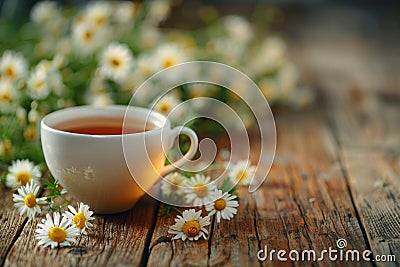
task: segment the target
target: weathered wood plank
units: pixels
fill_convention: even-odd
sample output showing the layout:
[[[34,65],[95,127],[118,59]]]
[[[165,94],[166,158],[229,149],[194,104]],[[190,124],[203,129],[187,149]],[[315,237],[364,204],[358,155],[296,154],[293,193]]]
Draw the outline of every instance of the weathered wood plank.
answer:
[[[341,172],[337,155],[337,148],[327,130],[321,116],[312,111],[308,113],[281,116],[277,116],[278,144],[276,158],[274,165],[270,172],[269,179],[255,195],[257,211],[257,227],[262,249],[267,246],[269,251],[283,249],[287,254],[291,250],[296,250],[300,252],[311,249],[315,251],[318,258],[323,250],[328,248],[337,249],[336,241],[340,238],[346,239],[348,244],[345,250],[352,249],[357,249],[361,251],[367,248],[347,187],[345,179]],[[338,261],[330,261],[326,254],[324,260],[315,264],[339,266],[343,263]],[[348,261],[347,265],[359,265],[360,263]],[[283,264],[278,261],[275,253],[273,263]],[[267,258],[266,263],[272,262]],[[291,264],[290,259],[286,264]]]
[[[342,147],[341,153],[344,169],[346,170],[352,194],[368,237],[375,255],[396,255],[397,259],[393,266],[400,264],[400,249],[400,206],[400,174],[394,167],[400,151],[400,139],[398,135],[400,128],[400,105],[394,105],[376,97],[375,92],[366,92],[364,97],[369,101],[363,101],[356,106],[351,105],[354,100],[344,93],[341,99],[345,98],[347,112],[351,112],[356,116],[368,118],[364,128],[375,134],[371,137],[372,143],[360,143],[356,141],[352,144],[347,141],[342,141],[343,134],[358,126],[349,124],[350,128],[345,128],[341,122],[346,120],[346,117],[335,115],[334,120],[338,133],[337,137]],[[381,128],[379,133],[373,129],[379,123]],[[358,140],[359,134],[355,131],[353,140]],[[372,111],[375,116],[370,116]]]
[[[399,227],[399,188],[400,176],[397,168],[400,154],[400,108],[398,68],[400,64],[398,57],[392,56],[398,54],[397,49],[380,37],[393,37],[390,31],[379,30],[380,38],[363,34],[350,28],[340,26],[341,22],[329,24],[329,20],[322,19],[321,24],[316,27],[311,24],[301,30],[299,40],[303,43],[296,46],[295,53],[303,66],[307,65],[308,71],[313,72],[312,79],[321,89],[327,111],[327,120],[330,124],[334,136],[341,148],[339,152],[341,167],[346,177],[347,183],[359,218],[362,223],[362,229],[367,240],[375,255],[391,253],[396,255],[398,261],[400,255],[399,232],[392,227]],[[324,22],[333,27],[330,31],[321,31]],[[361,23],[356,19],[347,18],[356,23]]]
[[[80,237],[74,247],[70,247],[58,249],[51,249],[36,246],[35,234],[35,230],[40,219],[38,218],[26,224],[21,234],[16,241],[7,256],[5,263],[8,266],[118,266],[137,266],[141,264],[144,253],[153,229],[154,216],[158,206],[154,200],[146,196],[140,200],[134,208],[127,212],[115,215],[97,216],[94,224],[94,228],[85,236]]]
[[[194,242],[178,240],[171,240],[172,236],[168,232],[168,228],[175,223],[174,219],[177,213],[173,213],[166,217],[159,215],[150,245],[150,252],[148,262],[148,266],[207,266],[208,240],[202,239]],[[202,216],[204,216],[204,212]]]
[[[255,209],[255,205],[252,194],[249,193],[247,187],[238,187],[237,193],[239,200],[238,214],[230,221],[222,220],[220,224],[218,224],[214,221],[210,243],[208,264],[211,266],[221,266],[225,265],[234,266],[253,266],[258,265],[257,253],[259,249],[259,243],[255,226],[255,218],[256,214]]]
[[[19,235],[24,226],[27,221],[27,219],[19,215],[17,211],[13,205],[13,199],[12,195],[15,191],[6,188],[0,183],[0,211],[1,209],[0,218],[0,265],[2,265],[10,248],[15,240]]]

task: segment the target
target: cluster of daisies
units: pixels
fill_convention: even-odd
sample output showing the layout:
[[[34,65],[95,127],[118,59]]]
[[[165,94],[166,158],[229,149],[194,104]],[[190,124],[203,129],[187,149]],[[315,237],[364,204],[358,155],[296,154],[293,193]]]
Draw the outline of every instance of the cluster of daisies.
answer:
[[[88,206],[83,203],[79,203],[77,209],[68,204],[67,211],[60,209],[51,213],[47,213],[46,215],[37,226],[36,232],[37,244],[45,247],[50,246],[51,248],[69,246],[74,242],[76,237],[82,234],[87,234],[86,230],[94,225],[89,221],[94,220],[93,213]],[[34,165],[34,163],[28,160],[15,160],[8,169],[5,182],[6,186],[17,191],[13,195],[14,206],[18,211],[21,216],[27,216],[30,220],[35,218],[35,216],[42,213],[42,207],[47,207],[50,212],[49,204],[52,204],[49,197],[39,197],[40,185],[42,176],[39,167]],[[66,194],[65,190],[60,194]]]
[[[207,227],[211,222],[211,217],[215,214],[218,225],[222,220],[231,220],[237,213],[237,208],[239,204],[237,196],[228,192],[231,189],[236,185],[248,185],[255,174],[255,166],[249,165],[247,161],[243,160],[236,163],[228,172],[228,186],[224,187],[202,174],[196,174],[191,177],[187,177],[177,172],[171,173],[165,177],[161,185],[162,193],[167,196],[172,196],[176,197],[183,196],[185,205],[198,207],[202,207],[209,213],[204,217],[201,216],[202,210],[189,209],[184,211],[176,217],[174,225],[170,226],[168,233],[173,234],[173,239],[191,240],[197,240],[201,238],[207,239],[208,233]]]
[[[0,158],[9,161],[18,158],[29,158],[37,162],[42,161],[38,130],[41,118],[52,111],[70,106],[86,104],[101,106],[116,104],[126,105],[143,82],[159,71],[184,62],[196,60],[209,60],[225,63],[242,71],[258,84],[262,92],[271,105],[287,105],[294,108],[305,108],[312,102],[313,95],[309,89],[299,87],[299,71],[290,59],[285,41],[277,35],[262,34],[256,26],[245,18],[237,15],[220,17],[217,10],[211,6],[199,8],[199,18],[205,26],[193,32],[184,30],[163,28],[159,25],[168,18],[172,5],[177,1],[163,0],[149,0],[142,3],[127,1],[92,1],[82,6],[71,8],[63,7],[55,1],[42,1],[35,4],[30,13],[30,21],[17,31],[11,26],[9,34],[18,37],[6,47],[0,46]],[[212,97],[223,101],[235,108],[248,128],[255,122],[243,103],[226,89],[214,85],[202,84],[183,85],[158,99],[164,85],[156,82],[147,89],[135,95],[135,105],[151,107],[160,112],[167,115],[185,100],[201,97]],[[199,104],[181,112],[176,117],[172,116],[173,122],[179,124],[206,108]],[[250,94],[249,85],[238,76],[228,78],[240,95]],[[227,79],[217,71],[210,71],[213,80],[222,82]]]

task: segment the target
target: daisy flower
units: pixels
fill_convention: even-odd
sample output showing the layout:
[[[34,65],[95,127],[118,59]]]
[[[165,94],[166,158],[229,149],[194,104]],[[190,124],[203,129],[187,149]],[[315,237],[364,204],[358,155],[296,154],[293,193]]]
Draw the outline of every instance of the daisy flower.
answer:
[[[114,103],[112,99],[110,94],[106,93],[89,93],[86,97],[88,105],[89,104],[95,106],[108,106],[113,104]]]
[[[175,95],[171,94],[170,94],[163,97],[158,101],[154,107],[155,110],[165,115],[168,115],[172,110],[174,108],[180,103],[180,101]]]
[[[93,25],[97,28],[103,28],[107,25],[112,13],[112,7],[110,3],[105,1],[95,1],[97,2],[92,2],[87,5],[84,15],[84,19],[89,23]]]
[[[117,82],[121,82],[128,74],[131,69],[133,61],[133,57],[131,52],[127,45],[115,43],[111,43],[108,47],[105,48],[101,55],[100,62],[101,67],[100,68],[101,72],[106,76],[116,81]]]
[[[13,150],[13,146],[10,140],[6,139],[7,140],[0,140],[0,155],[7,155],[11,154]]]
[[[28,91],[27,91],[30,97],[37,100],[46,98],[49,94],[50,92],[50,88],[47,81],[47,73],[38,69],[31,73],[30,77],[27,82],[28,87]]]
[[[194,206],[200,206],[204,205],[208,202],[211,201],[210,196],[210,192],[214,191],[216,187],[215,183],[211,182],[210,181],[210,177],[206,177],[202,174],[196,174],[195,176],[191,177],[187,183],[188,187],[184,190],[186,194],[185,198],[188,203],[193,203]]]
[[[20,216],[26,214],[30,220],[35,217],[36,213],[41,213],[41,208],[38,206],[47,204],[46,197],[36,198],[37,194],[41,186],[31,183],[26,184],[28,185],[22,186],[18,189],[18,194],[13,194],[14,206],[18,209]]]
[[[253,36],[253,31],[249,22],[243,17],[239,16],[232,15],[227,17],[226,16],[224,23],[225,28],[229,36],[235,43],[240,44],[244,44],[251,40]]]
[[[58,212],[53,212],[53,218],[50,214],[46,214],[46,219],[42,219],[42,223],[38,223],[38,227],[36,230],[36,237],[39,241],[38,240],[38,245],[44,245],[44,247],[50,246],[51,248],[60,247],[70,246],[75,241],[75,237],[80,235],[80,229],[76,228],[68,217],[64,216],[63,215],[61,219],[61,214]]]
[[[243,160],[241,161],[240,161],[235,164],[230,168],[228,176],[229,176],[233,184],[245,185],[249,185],[255,173],[256,167],[249,164],[247,160]]]
[[[174,194],[179,195],[184,192],[183,191],[183,187],[187,184],[186,183],[187,178],[178,172],[173,172],[164,177],[164,178],[161,183],[161,187],[163,194],[167,195]]]
[[[6,112],[10,111],[11,107],[11,105],[16,96],[15,91],[17,90],[14,90],[12,83],[8,82],[4,80],[0,80],[0,111],[2,112]]]
[[[34,165],[34,163],[26,159],[22,160],[13,161],[11,166],[8,169],[8,173],[6,177],[6,186],[10,188],[16,188],[25,185],[29,183],[38,183],[41,176],[41,173],[38,167]]]
[[[103,46],[106,41],[108,40],[107,35],[107,31],[103,30],[96,29],[92,24],[83,22],[75,24],[72,28],[72,36],[75,47],[77,52],[83,55],[87,55],[93,52]]]
[[[81,232],[81,233],[86,234],[86,229],[90,228],[93,226],[89,221],[93,220],[96,218],[92,217],[93,213],[94,212],[90,211],[90,207],[87,205],[81,202],[78,206],[78,211],[73,207],[69,204],[68,209],[71,211],[66,211],[66,215]]]
[[[180,46],[175,44],[164,44],[159,47],[156,51],[155,56],[155,63],[158,64],[160,69],[168,68],[183,62],[187,60],[187,56],[186,54]]]
[[[136,7],[135,3],[126,1],[116,2],[116,6],[114,11],[113,18],[116,22],[121,23],[127,23],[131,22],[134,18],[135,17]]]
[[[84,176],[85,179],[90,180],[94,179],[95,177],[95,170],[90,166],[86,166],[88,167],[84,168],[83,172]]]
[[[27,63],[23,55],[22,54],[7,50],[7,51],[4,52],[0,61],[0,76],[4,79],[10,81],[15,81],[25,75],[27,71]]]
[[[30,15],[32,21],[38,24],[40,24],[44,25],[50,22],[60,13],[58,7],[57,3],[52,1],[43,1],[35,4],[32,9]]]
[[[142,76],[146,78],[150,76],[156,72],[154,61],[154,57],[151,56],[147,54],[144,54],[139,57],[137,61],[137,69],[141,75]]]
[[[156,25],[160,22],[166,19],[170,12],[170,5],[169,1],[165,0],[154,0],[156,1],[152,1],[149,10],[148,17],[146,18],[147,22]]]
[[[207,240],[208,230],[204,227],[210,225],[210,217],[206,216],[205,218],[201,217],[201,210],[197,211],[193,209],[183,211],[182,216],[178,215],[175,219],[175,224],[169,227],[168,233],[176,235],[172,239],[179,239],[181,238],[184,242],[187,238],[192,241],[197,240],[202,237]]]
[[[226,193],[222,193],[222,191],[216,189],[213,194],[213,199],[215,199],[213,202],[206,205],[206,210],[209,211],[208,217],[213,215],[216,214],[217,219],[217,223],[221,223],[220,222],[222,216],[222,219],[230,220],[237,212],[237,208],[239,204],[237,200],[234,200],[238,197],[236,195],[232,195],[227,192]]]

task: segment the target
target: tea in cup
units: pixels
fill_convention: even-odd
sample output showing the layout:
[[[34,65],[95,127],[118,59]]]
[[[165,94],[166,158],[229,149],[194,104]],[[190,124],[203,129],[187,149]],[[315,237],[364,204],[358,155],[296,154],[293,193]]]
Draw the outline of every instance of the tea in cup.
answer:
[[[186,127],[181,126],[171,129],[171,123],[165,116],[155,111],[143,108],[130,106],[109,106],[105,107],[85,106],[68,108],[50,113],[41,120],[41,141],[46,163],[51,173],[68,192],[74,198],[89,205],[95,213],[105,214],[116,213],[128,210],[165,174],[183,165],[195,155],[198,145],[198,139],[194,131]],[[191,143],[189,151],[179,160],[165,167],[166,153],[172,147],[174,140],[181,134],[186,134],[190,139]]]

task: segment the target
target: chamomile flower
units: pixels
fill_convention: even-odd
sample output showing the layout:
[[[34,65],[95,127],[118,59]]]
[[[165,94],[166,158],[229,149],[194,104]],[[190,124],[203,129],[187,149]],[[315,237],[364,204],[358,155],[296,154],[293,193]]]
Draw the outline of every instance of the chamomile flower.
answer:
[[[92,24],[84,22],[80,22],[73,25],[72,30],[72,37],[77,53],[83,55],[87,55],[92,53],[97,50],[104,45],[104,43],[108,41],[107,31],[103,29],[101,30],[95,28]]]
[[[192,241],[197,240],[202,237],[207,240],[208,230],[204,227],[210,225],[210,219],[208,216],[204,217],[201,217],[201,210],[197,211],[193,209],[183,211],[182,216],[178,215],[175,219],[175,224],[169,227],[168,233],[176,235],[172,239],[182,239],[184,242],[187,238]]]
[[[111,43],[108,47],[105,48],[101,55],[100,62],[101,67],[100,68],[101,72],[106,76],[116,81],[117,82],[121,82],[129,73],[132,67],[133,61],[133,57],[131,52],[127,45],[115,43]]]
[[[279,88],[277,83],[275,79],[269,78],[265,78],[259,82],[259,87],[267,100],[271,102],[278,100],[279,96]]]
[[[265,39],[258,50],[260,50],[254,56],[251,60],[252,62],[252,67],[254,74],[262,74],[271,71],[280,67],[285,61],[287,56],[287,52],[286,43],[281,38],[272,36],[274,37],[269,37]]]
[[[41,173],[38,167],[34,165],[34,163],[26,159],[24,160],[19,160],[13,161],[11,166],[8,169],[8,173],[6,177],[6,186],[10,188],[16,188],[25,185],[29,183],[38,183],[41,176]]]
[[[227,192],[226,193],[222,193],[222,191],[216,189],[213,194],[213,197],[214,201],[206,205],[206,210],[209,211],[208,217],[213,215],[216,214],[217,222],[218,223],[220,223],[221,217],[226,220],[230,220],[237,212],[237,208],[239,204],[237,200],[234,200],[238,197],[236,195],[232,195]]]
[[[83,172],[84,176],[85,179],[90,180],[94,179],[95,177],[95,170],[90,166],[86,166],[88,167],[84,168]]]
[[[156,25],[160,22],[166,19],[170,11],[170,4],[168,0],[154,0],[153,2],[152,0],[149,10],[148,15],[146,19],[146,22],[152,24],[152,25]]]
[[[158,101],[154,107],[155,110],[165,115],[168,115],[172,110],[174,108],[179,104],[180,104],[180,100],[178,99],[176,95],[170,94],[163,97]]]
[[[128,1],[121,1],[116,3],[116,6],[113,15],[113,19],[117,22],[123,24],[131,22],[134,18],[135,17],[136,7],[135,3]]]
[[[155,58],[150,55],[146,54],[144,54],[139,57],[138,58],[136,66],[136,69],[140,74],[142,76],[145,78],[147,78],[156,72],[154,59]]]
[[[29,183],[25,185],[18,188],[18,194],[13,194],[14,205],[18,210],[20,215],[23,216],[25,213],[29,219],[34,218],[37,213],[41,213],[41,209],[39,205],[43,205],[47,204],[46,197],[37,198],[37,194],[41,186],[33,183]]]
[[[109,93],[89,93],[87,97],[88,101],[87,99],[88,104],[95,106],[108,106],[113,104],[113,101]]]
[[[249,185],[255,173],[256,167],[249,164],[247,160],[242,160],[233,165],[230,169],[228,174],[233,184],[245,185]]]
[[[201,206],[206,204],[211,201],[210,194],[211,192],[215,190],[216,186],[215,183],[209,181],[212,179],[210,177],[206,177],[202,174],[196,174],[195,176],[191,177],[187,183],[187,188],[184,190],[186,194],[185,198],[188,203],[193,203],[194,206]]]
[[[80,235],[80,229],[76,228],[68,217],[64,216],[63,215],[61,219],[61,214],[58,212],[53,212],[53,218],[50,214],[46,214],[46,219],[42,219],[42,223],[38,223],[38,227],[36,230],[36,237],[39,241],[38,242],[38,246],[42,245],[45,247],[50,246],[51,248],[60,247],[70,246],[75,241],[75,237]]]
[[[163,194],[167,195],[174,194],[179,195],[183,193],[183,188],[186,184],[186,182],[187,178],[178,172],[173,172],[164,177],[163,181],[161,183],[161,189],[163,193]]]
[[[27,63],[23,55],[22,54],[7,50],[7,51],[4,52],[0,61],[0,75],[2,79],[7,80],[11,82],[15,81],[25,75],[27,71]]]
[[[47,81],[47,73],[38,69],[32,72],[27,82],[28,87],[28,91],[27,91],[30,97],[37,100],[46,98],[49,94],[50,92],[50,88]]]
[[[160,69],[168,68],[183,62],[187,60],[187,55],[183,49],[178,45],[169,43],[162,45],[156,50],[155,57],[155,64],[159,65]]]
[[[72,221],[75,226],[76,227],[81,230],[81,233],[86,234],[86,229],[90,228],[93,226],[90,222],[90,221],[95,219],[96,218],[92,217],[93,213],[94,212],[90,211],[90,207],[87,205],[81,202],[78,206],[78,210],[77,210],[69,204],[68,209],[71,211],[66,211],[66,216]]]
[[[112,7],[110,3],[111,2],[103,1],[95,1],[97,2],[92,2],[87,5],[84,14],[84,18],[86,22],[92,24],[94,27],[99,28],[104,28],[108,23],[111,17],[112,11]]]
[[[59,10],[57,3],[53,1],[43,1],[35,4],[32,9],[30,15],[32,21],[38,24],[44,25],[49,23],[60,13]]]
[[[12,83],[8,82],[4,80],[0,80],[0,112],[6,112],[10,111],[11,107],[12,107],[12,103],[16,96],[16,91]]]
[[[253,36],[253,32],[250,24],[244,17],[232,15],[227,17],[226,17],[224,22],[225,26],[225,28],[230,38],[237,44],[244,44],[251,40]]]

